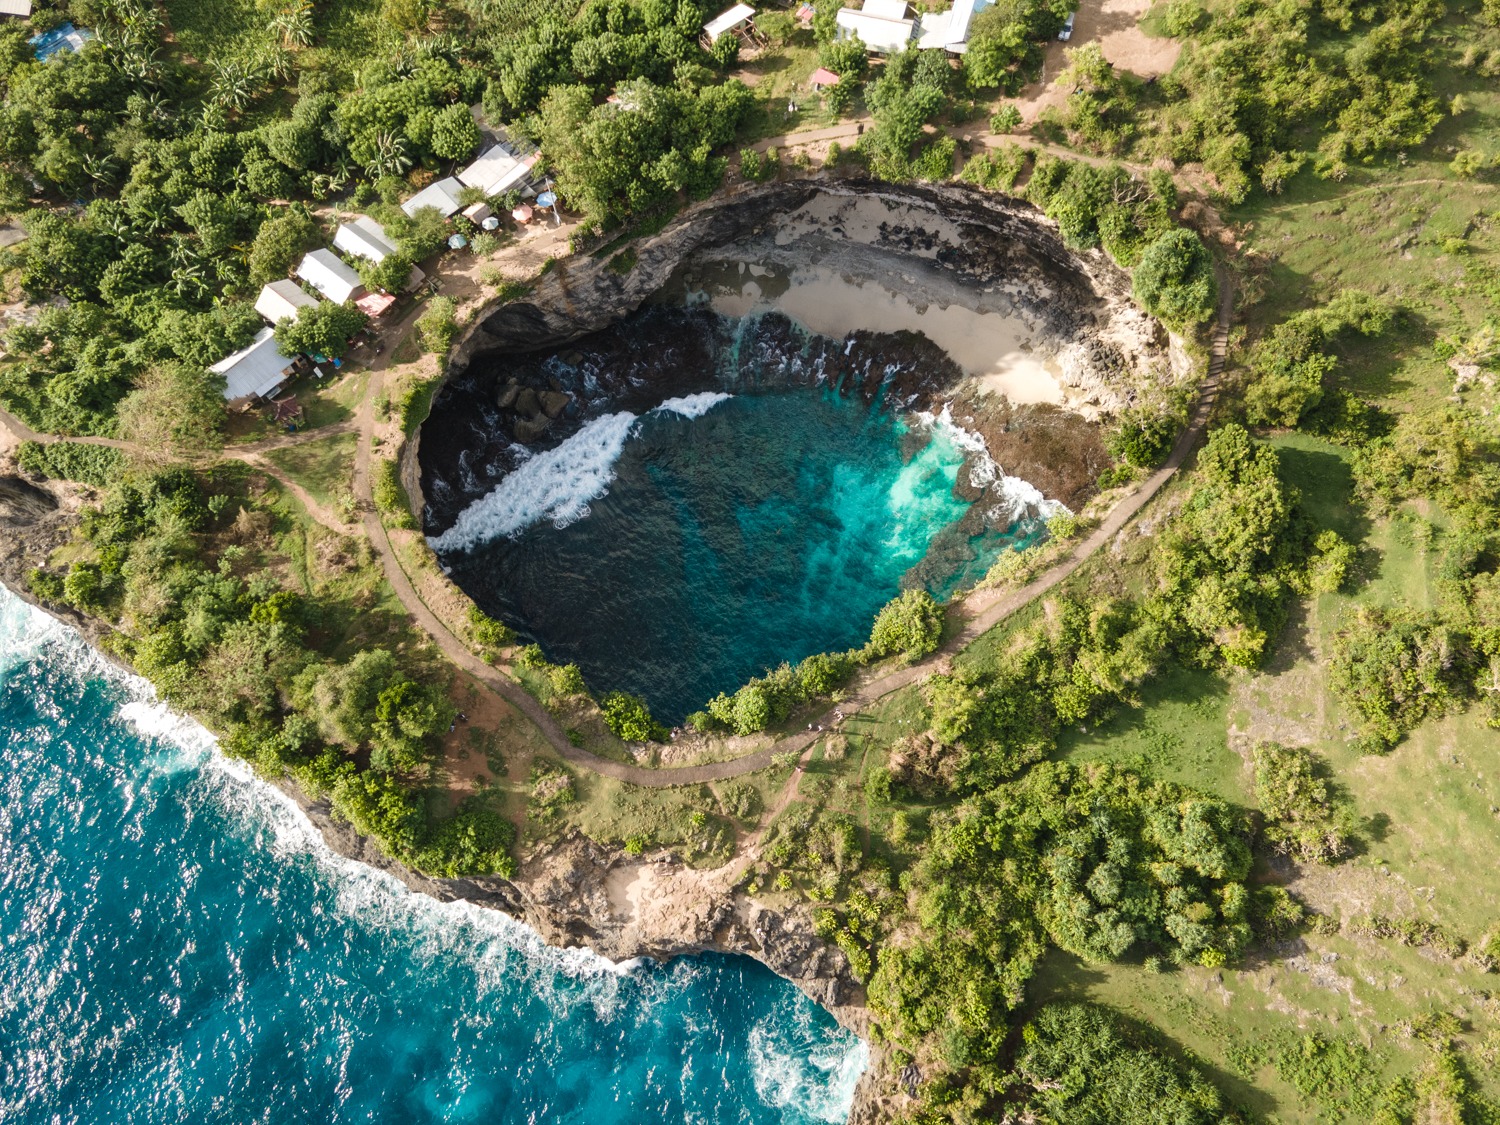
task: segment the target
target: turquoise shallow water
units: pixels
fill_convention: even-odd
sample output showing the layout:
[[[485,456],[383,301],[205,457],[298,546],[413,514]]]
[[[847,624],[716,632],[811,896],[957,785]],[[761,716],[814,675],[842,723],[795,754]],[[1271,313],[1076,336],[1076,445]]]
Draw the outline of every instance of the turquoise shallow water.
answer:
[[[794,988],[747,959],[708,957],[619,968],[583,952],[550,950],[520,925],[463,904],[435,905],[381,874],[329,855],[284,798],[218,759],[203,731],[146,701],[140,685],[109,669],[70,634],[0,589],[0,1119],[8,1123],[323,1122],[696,1122],[801,1123],[844,1120],[865,1049]]]
[[[595,420],[562,446],[523,465],[436,542],[457,583],[493,615],[516,625],[557,663],[577,662],[595,692],[622,689],[644,696],[658,717],[675,722],[713,697],[780,663],[863,644],[878,609],[907,584],[925,585],[941,597],[980,576],[1002,549],[1038,532],[1038,522],[972,538],[957,527],[971,505],[954,490],[965,456],[948,429],[926,425],[821,387],[795,387],[771,392],[697,395],[636,416],[622,412]]]

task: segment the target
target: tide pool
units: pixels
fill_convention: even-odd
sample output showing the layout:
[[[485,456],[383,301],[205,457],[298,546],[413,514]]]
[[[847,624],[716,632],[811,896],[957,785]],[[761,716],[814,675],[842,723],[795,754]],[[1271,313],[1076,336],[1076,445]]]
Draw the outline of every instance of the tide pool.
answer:
[[[1039,521],[1023,521],[1008,534],[972,536],[958,529],[971,504],[956,489],[968,450],[953,426],[899,416],[822,386],[764,392],[691,396],[637,415],[617,411],[592,420],[566,442],[524,463],[433,541],[458,584],[492,615],[510,623],[557,663],[577,663],[595,692],[621,689],[644,696],[658,717],[672,722],[770,667],[864,644],[877,611],[909,583],[944,594],[981,573],[1003,548],[1038,532]]]
[[[218,757],[206,732],[151,702],[144,685],[113,670],[67,630],[0,588],[0,1119],[8,1123],[199,1122],[653,1122],[813,1123],[845,1120],[866,1048],[791,986],[748,959],[713,957],[618,967],[587,952],[548,949],[524,926],[466,904],[437,905],[380,873],[331,855],[286,798]]]

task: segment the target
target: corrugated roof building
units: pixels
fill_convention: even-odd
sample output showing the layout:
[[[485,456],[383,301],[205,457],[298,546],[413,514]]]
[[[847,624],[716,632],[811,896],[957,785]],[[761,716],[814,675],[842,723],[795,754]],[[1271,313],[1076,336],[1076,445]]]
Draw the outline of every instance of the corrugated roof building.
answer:
[[[270,283],[263,287],[254,305],[255,311],[273,325],[282,319],[296,319],[299,308],[315,306],[318,299],[307,293],[292,279],[282,279]]]
[[[496,145],[485,152],[474,162],[457,173],[457,178],[465,186],[479,188],[488,197],[499,196],[510,190],[524,186],[538,157],[535,153],[520,158],[503,146]]]
[[[307,254],[299,265],[295,275],[310,284],[329,300],[340,305],[363,293],[363,285],[357,273],[330,250],[321,248]]]
[[[445,217],[450,216],[462,207],[459,196],[464,185],[457,178],[447,177],[428,186],[402,204],[402,210],[409,216],[414,217],[419,210],[426,208],[435,209]]]
[[[226,376],[225,399],[230,402],[264,397],[280,387],[295,362],[281,353],[275,342],[273,329],[268,327],[260,331],[249,346],[212,365],[208,370]]]
[[[357,216],[348,222],[341,224],[335,234],[333,244],[335,248],[350,256],[363,258],[378,264],[398,251],[380,224],[365,216]]]

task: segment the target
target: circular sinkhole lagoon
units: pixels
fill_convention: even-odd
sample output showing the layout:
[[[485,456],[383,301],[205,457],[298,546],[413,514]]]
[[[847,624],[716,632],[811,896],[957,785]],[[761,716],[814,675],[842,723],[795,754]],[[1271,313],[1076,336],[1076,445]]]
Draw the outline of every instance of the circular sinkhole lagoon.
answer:
[[[1035,541],[1054,505],[1026,483],[1001,474],[978,437],[954,425],[946,413],[912,409],[928,382],[950,379],[941,351],[919,336],[860,333],[839,341],[809,333],[778,313],[729,318],[709,309],[656,306],[552,354],[509,357],[495,371],[473,372],[444,392],[425,430],[422,451],[430,540],[456,583],[489,613],[540,645],[550,661],[578,664],[593,692],[624,690],[643,696],[659,719],[672,723],[772,666],[863,644],[879,607],[906,587],[922,585],[941,598],[979,579],[1002,550]]]

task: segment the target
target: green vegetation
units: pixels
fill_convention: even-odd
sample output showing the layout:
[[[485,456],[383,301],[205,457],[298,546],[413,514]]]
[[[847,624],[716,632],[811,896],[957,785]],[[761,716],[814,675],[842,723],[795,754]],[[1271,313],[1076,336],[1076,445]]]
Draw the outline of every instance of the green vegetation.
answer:
[[[743,64],[732,36],[705,52],[697,33],[713,10],[691,0],[405,0],[283,9],[230,1],[65,1],[7,29],[0,65],[0,205],[29,237],[0,256],[9,296],[34,306],[5,330],[0,404],[42,432],[128,439],[130,452],[72,442],[22,444],[22,469],[100,490],[77,535],[29,578],[36,596],[110,624],[106,643],[269,777],[290,776],[400,860],[438,875],[508,872],[517,825],[532,844],[579,832],[637,854],[668,847],[692,863],[725,863],[739,834],[765,830],[742,889],[779,905],[804,900],[869,992],[890,1058],[922,1074],[912,1122],[1493,1121],[1500,1034],[1492,996],[1500,896],[1492,878],[1500,692],[1500,242],[1500,11],[1493,0],[1164,0],[1142,26],[1181,41],[1178,65],[1149,83],[1112,64],[1094,41],[1066,50],[1054,105],[1027,123],[1020,108],[1071,2],[1002,0],[979,13],[958,66],[934,50],[873,60],[860,42],[834,39],[835,0],[819,0],[810,33],[781,11],[757,15],[771,47]],[[443,251],[451,227],[432,210],[408,219],[397,204],[475,151],[474,102],[514,137],[536,142],[584,241],[658,229],[679,205],[715,190],[733,153],[752,182],[797,173],[797,147],[757,154],[757,139],[870,111],[856,148],[829,150],[830,167],[889,179],[950,180],[958,154],[953,126],[1015,136],[981,139],[959,175],[975,188],[1023,194],[1082,252],[1101,249],[1130,274],[1136,300],[1199,349],[1230,277],[1237,321],[1208,443],[1147,510],[1070,579],[928,675],[824,734],[792,789],[792,762],[709,788],[641,789],[559,765],[519,720],[470,735],[500,781],[458,800],[440,756],[463,690],[396,605],[367,544],[319,528],[271,480],[213,459],[226,437],[222,385],[205,370],[262,328],[250,300],[328,236],[314,212],[361,210],[384,224],[399,253],[362,273],[368,285],[397,292],[411,264]],[[725,733],[750,737],[942,643],[943,614],[915,591],[884,608],[865,647],[770,670],[691,717],[716,755]],[[553,665],[472,606],[461,633],[561,715],[573,743],[606,755],[665,734],[640,700],[615,693],[593,707],[577,667]],[[1192,397],[1157,389],[1108,421],[1106,488],[1128,485],[1164,461],[1187,420]],[[278,470],[352,521],[348,435],[268,452]],[[339,355],[364,315],[325,303],[276,329],[284,349]],[[98,31],[101,43],[39,66],[24,35],[67,16]],[[436,381],[408,371],[388,389],[392,418],[408,436],[426,415]],[[376,452],[372,498],[390,527],[414,527],[395,460]],[[435,298],[419,321],[422,346],[443,356],[458,330],[454,301]],[[1016,586],[1052,558],[1044,548],[1006,557],[991,581]],[[640,264],[623,236],[598,251],[623,276]],[[818,98],[797,87],[815,64],[842,78]],[[313,419],[350,416],[357,388]]]
[[[110,447],[72,442],[55,442],[51,443],[25,442],[18,448],[17,459],[20,467],[27,472],[49,478],[76,481],[98,487],[105,487],[117,479],[124,467],[124,459],[119,451]]]
[[[119,476],[108,485],[99,508],[85,512],[78,548],[64,571],[40,570],[31,579],[35,593],[113,623],[108,645],[150,678],[168,701],[198,716],[220,735],[225,750],[274,777],[290,773],[311,793],[328,795],[336,814],[379,841],[390,854],[423,870],[447,875],[510,870],[511,826],[486,801],[472,800],[450,817],[430,818],[421,795],[436,756],[437,743],[454,716],[441,666],[418,654],[399,656],[387,644],[406,629],[382,602],[384,590],[367,553],[362,563],[337,539],[298,523],[273,493],[257,492],[242,473],[223,467],[202,476],[181,467]]]

